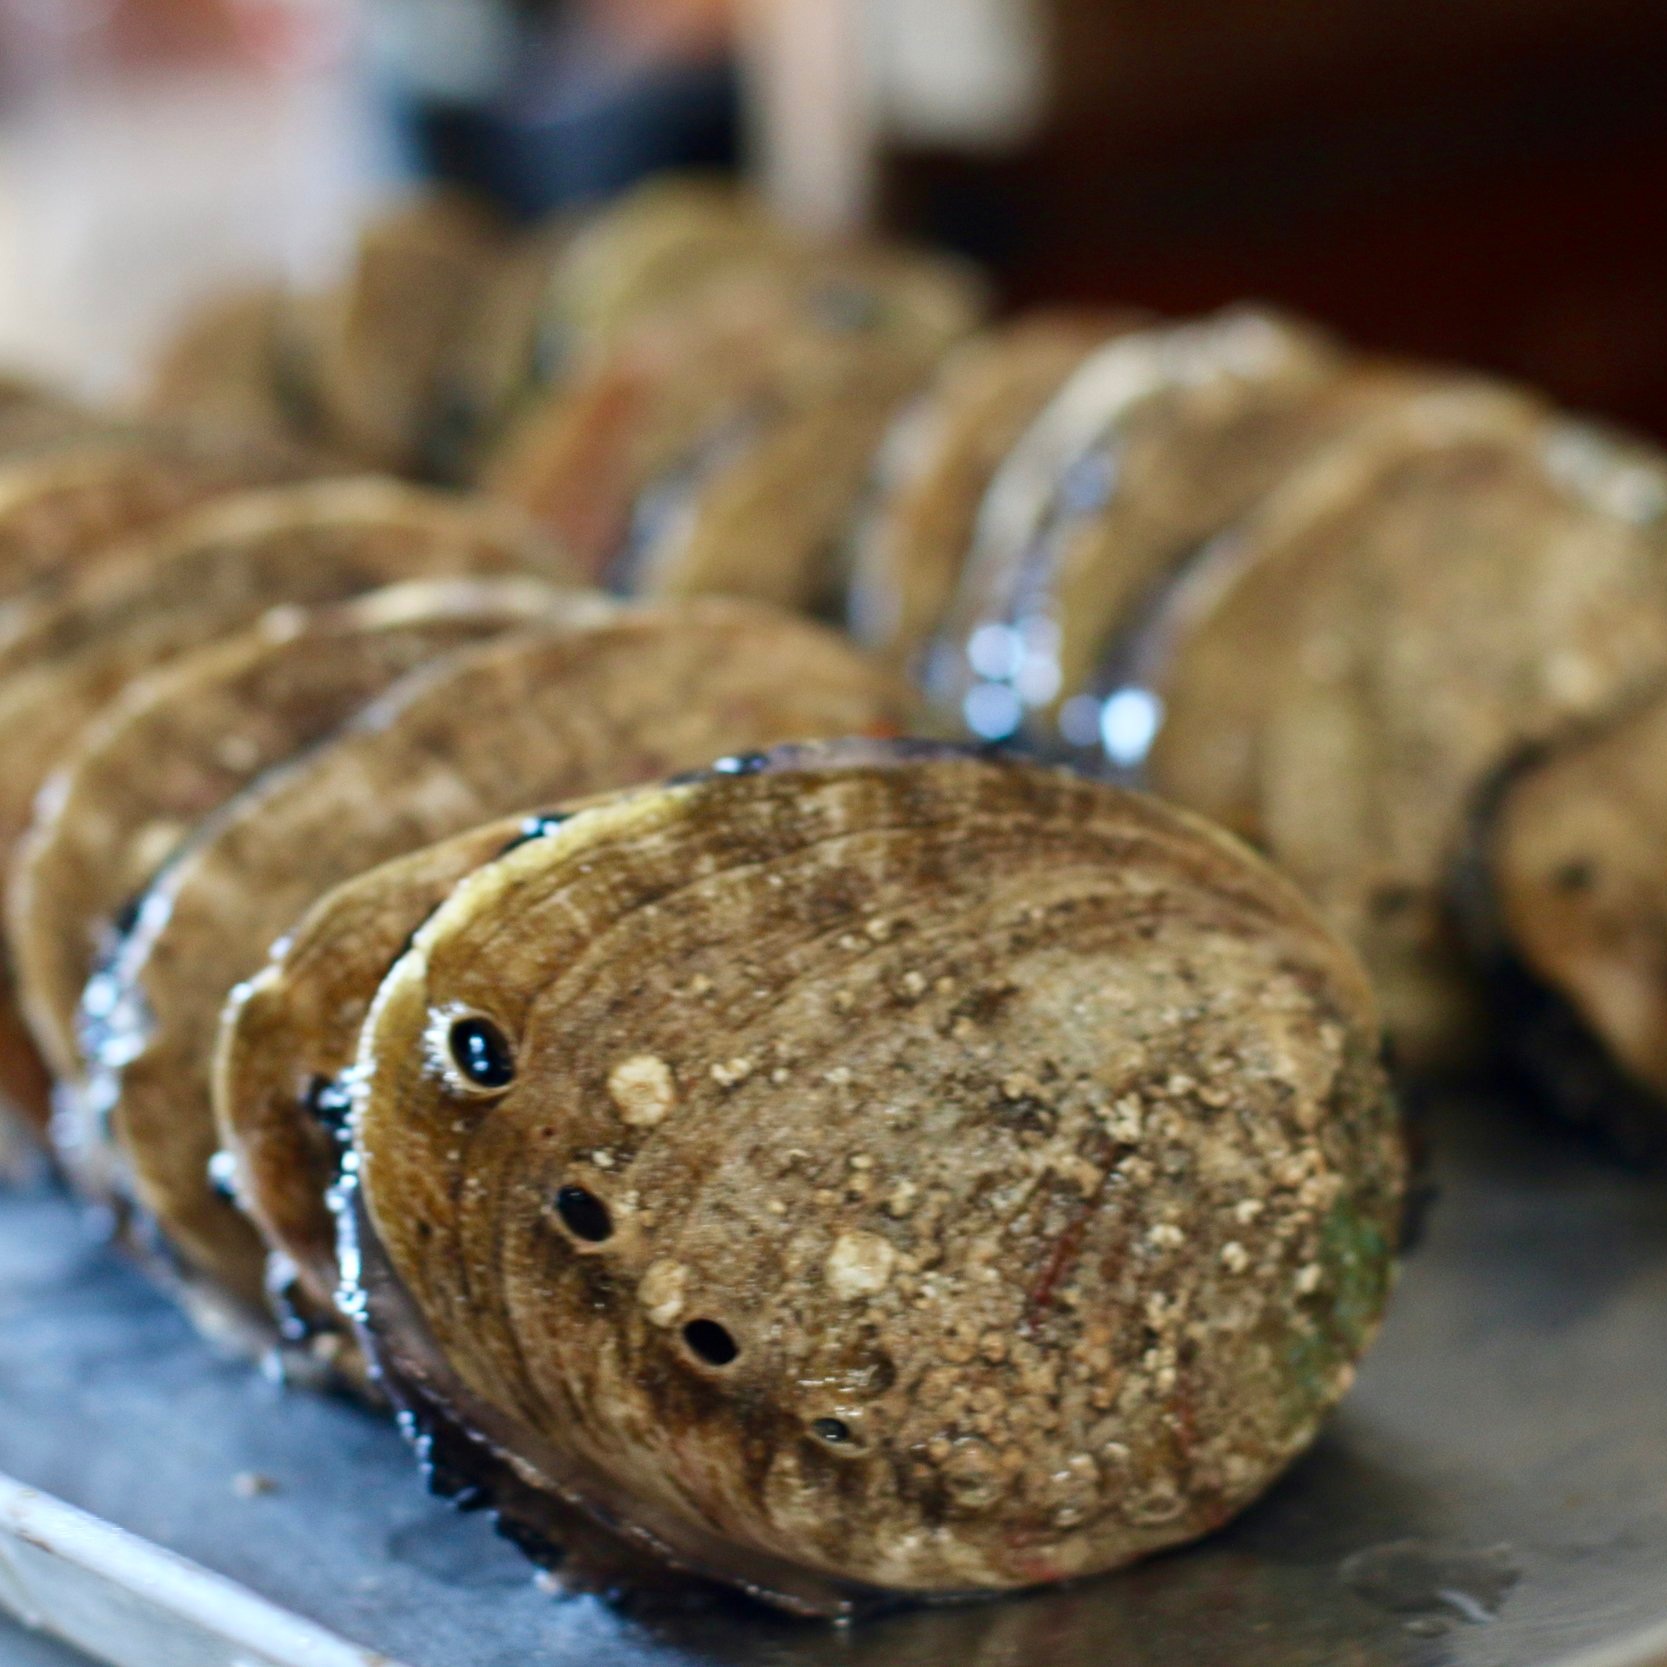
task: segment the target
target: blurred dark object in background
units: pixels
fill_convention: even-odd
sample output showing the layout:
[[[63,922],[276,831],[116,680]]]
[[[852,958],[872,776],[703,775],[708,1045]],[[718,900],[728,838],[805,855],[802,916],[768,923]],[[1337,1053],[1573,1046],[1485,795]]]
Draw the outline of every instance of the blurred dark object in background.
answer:
[[[956,0],[0,0],[0,113],[57,102],[65,114],[38,153],[71,151],[84,120],[57,94],[44,37],[108,31],[124,60],[155,65],[253,58],[272,65],[334,55],[344,79],[355,29],[383,109],[393,112],[407,172],[477,188],[523,218],[608,195],[662,168],[749,166],[799,222],[927,237],[987,262],[1009,303],[1125,303],[1185,314],[1249,296],[1312,314],[1371,347],[1457,361],[1524,378],[1571,404],[1667,432],[1667,0]],[[44,174],[37,196],[66,224],[80,210],[70,181]],[[244,214],[260,185],[253,180],[224,213]]]
[[[371,58],[386,87],[413,162],[423,174],[486,193],[513,214],[526,219],[616,193],[657,170],[734,167],[739,159],[740,99],[727,0],[432,0],[368,0]]]
[[[1667,433],[1667,4],[1655,0],[1311,0],[1011,0],[1036,11],[1044,23],[1046,92],[1037,131],[1003,152],[887,141],[880,170],[881,215],[889,226],[941,240],[991,263],[1014,303],[1075,298],[1195,312],[1248,294],[1311,313],[1371,346],[1472,363],[1530,380],[1567,401]]]

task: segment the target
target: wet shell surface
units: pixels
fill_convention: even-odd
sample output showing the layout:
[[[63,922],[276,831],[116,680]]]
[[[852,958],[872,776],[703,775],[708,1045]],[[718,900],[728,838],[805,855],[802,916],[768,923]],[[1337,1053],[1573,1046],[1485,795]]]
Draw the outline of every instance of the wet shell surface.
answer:
[[[1263,523],[1246,525],[1223,570],[1203,573],[1199,596],[1179,598],[1145,688],[1163,714],[1147,769],[1156,789],[1256,839],[1362,953],[1383,999],[1388,1027],[1409,1066],[1434,1065],[1473,1052],[1482,1024],[1447,911],[1447,882],[1477,789],[1525,746],[1626,702],[1667,672],[1667,476],[1653,459],[1588,429],[1461,386],[1403,410],[1397,423],[1318,476],[1297,476]]]
[[[221,1009],[234,985],[258,971],[269,948],[324,892],[370,867],[509,813],[699,765],[726,751],[809,734],[894,733],[907,723],[908,697],[834,634],[769,609],[709,602],[571,630],[532,631],[512,641],[465,650],[399,684],[331,742],[271,773],[210,818],[141,899],[131,929],[83,1001],[90,1078],[76,1114],[60,1119],[69,1161],[86,1172],[114,1153],[137,1200],[186,1263],[251,1301],[259,1295],[261,1254],[253,1230],[206,1179],[216,1140],[209,1071]]]
[[[876,460],[870,502],[854,533],[847,617],[856,639],[900,669],[917,670],[920,654],[938,631],[972,545],[978,508],[1001,462],[1062,383],[1093,349],[1134,322],[1109,315],[1044,314],[978,337],[950,355],[934,379],[895,421]]]
[[[800,341],[787,343],[782,365],[736,421],[709,437],[666,478],[651,481],[637,506],[628,574],[631,588],[645,596],[744,595],[817,613],[837,613],[846,576],[843,545],[884,433],[900,406],[921,387],[948,346],[972,331],[983,297],[962,270],[949,264],[856,251],[820,274],[801,300]]]
[[[840,539],[859,500],[872,457],[895,410],[923,379],[931,354],[907,353],[894,344],[863,361],[852,353],[837,386],[826,386],[803,410],[781,412],[703,468],[654,488],[653,528],[631,571],[633,592],[648,596],[743,595],[823,615],[836,612],[843,579]]]
[[[176,520],[55,595],[20,613],[0,640],[0,845],[9,849],[27,823],[35,792],[64,747],[127,682],[175,656],[253,622],[274,605],[339,601],[405,579],[479,574],[556,572],[560,569],[516,519],[494,507],[381,481],[355,480],[237,495]]]
[[[1630,709],[1515,759],[1485,791],[1460,879],[1459,900],[1471,947],[1491,979],[1506,1043],[1550,1103],[1578,1121],[1603,1127],[1636,1152],[1659,1158],[1667,1149],[1667,699],[1659,690]]]
[[[587,575],[615,590],[646,594],[730,593],[793,604],[821,601],[838,527],[860,488],[864,468],[890,411],[926,374],[936,356],[976,321],[978,297],[956,269],[925,261],[890,261],[856,251],[832,269],[743,272],[639,323],[525,416],[485,475],[489,487],[547,522]]]
[[[166,518],[229,491],[299,479],[321,471],[317,462],[270,443],[233,444],[183,428],[109,428],[84,432],[72,421],[56,440],[26,448],[0,461],[0,598],[10,598],[32,586],[57,587],[128,538]],[[0,630],[10,623],[0,614]]]
[[[1033,1585],[1110,1568],[1215,1527],[1252,1499],[1309,1443],[1375,1329],[1390,1279],[1403,1170],[1401,1135],[1380,1068],[1374,1007],[1359,967],[1291,889],[1234,842],[1158,803],[1050,770],[911,749],[789,753],[589,808],[471,875],[423,927],[378,992],[357,1059],[347,1215],[358,1308],[396,1398],[525,1539],[555,1532],[582,1506],[632,1544],[808,1613],[841,1614],[893,1593],[949,1595]]]
[[[285,1300],[315,1325],[329,1323],[340,1278],[335,1220],[326,1197],[339,1175],[347,1108],[345,1077],[354,1063],[362,1024],[377,984],[419,927],[464,878],[542,825],[539,819],[517,816],[493,822],[373,868],[325,894],[274,947],[269,964],[233,991],[221,1019],[214,1063],[213,1094],[218,1130],[239,1204],[257,1225],[277,1258],[273,1288],[300,1282]]]
[[[1352,384],[1339,345],[1317,331],[1256,309],[1235,308],[1201,320],[1156,326],[1115,336],[1083,361],[1017,442],[992,479],[978,516],[960,584],[927,667],[933,693],[987,739],[1025,730],[1042,743],[1055,744],[1064,701],[1084,689],[1111,640],[1156,583],[1202,542],[1247,511],[1328,428],[1330,401]]]
[[[247,632],[181,657],[133,683],[85,730],[36,798],[34,818],[14,860],[8,895],[8,931],[30,1028],[56,1076],[79,1075],[76,1016],[82,989],[100,957],[111,949],[119,915],[200,821],[257,775],[327,735],[402,675],[448,649],[559,615],[601,607],[529,579],[418,581],[322,609],[278,608]]]
[[[742,291],[743,306],[730,291],[649,319],[608,350],[591,353],[584,364],[524,411],[482,473],[486,489],[522,506],[548,526],[593,582],[615,584],[617,568],[629,544],[636,503],[650,481],[707,460],[730,429],[743,432],[749,407],[766,387],[783,333],[779,292],[773,287]]]
[[[0,862],[8,862],[32,819],[36,794],[84,729],[127,683],[174,656],[253,623],[272,605],[318,603],[347,598],[398,580],[471,573],[527,573],[551,570],[551,557],[516,517],[497,508],[382,481],[352,479],[229,496],[167,523],[120,555],[108,555],[53,594],[21,604],[0,623]],[[8,957],[0,974],[0,1084],[14,1105],[37,1117],[44,1112],[43,1084],[30,1039],[17,1010]]]

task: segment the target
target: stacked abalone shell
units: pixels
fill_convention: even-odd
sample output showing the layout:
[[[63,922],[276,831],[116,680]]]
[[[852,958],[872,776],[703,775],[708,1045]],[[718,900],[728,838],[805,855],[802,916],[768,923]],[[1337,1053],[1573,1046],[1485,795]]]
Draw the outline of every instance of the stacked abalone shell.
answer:
[[[0,848],[9,876],[0,1059],[12,1112],[51,1133],[64,1171],[213,1333],[398,1407],[438,1487],[486,1504],[534,1555],[610,1585],[668,1564],[815,1615],[1016,1588],[1108,1570],[1226,1521],[1309,1444],[1375,1332],[1392,1279],[1406,1166],[1381,1043],[1420,1070],[1475,1057],[1502,1017],[1544,1085],[1643,1147],[1664,1129],[1663,797],[1651,772],[1667,686],[1667,474],[1654,452],[1481,377],[1363,357],[1315,327],[1251,306],[1192,321],[1061,311],[991,325],[979,284],[955,263],[881,245],[832,248],[790,233],[734,190],[671,180],[588,219],[513,237],[464,204],[427,201],[380,222],[329,293],[233,296],[193,320],[165,359],[146,415],[110,419],[21,384],[0,391]]]

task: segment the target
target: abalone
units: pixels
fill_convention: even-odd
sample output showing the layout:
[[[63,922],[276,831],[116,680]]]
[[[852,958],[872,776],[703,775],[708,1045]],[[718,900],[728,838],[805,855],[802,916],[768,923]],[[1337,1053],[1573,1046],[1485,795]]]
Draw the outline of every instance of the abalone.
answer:
[[[504,815],[701,764],[724,750],[805,735],[896,732],[908,724],[908,693],[830,632],[762,607],[710,601],[571,628],[531,629],[507,641],[467,648],[410,675],[331,739],[265,776],[208,818],[138,902],[130,929],[83,997],[89,1081],[58,1129],[69,1165],[95,1181],[114,1156],[113,1184],[130,1194],[186,1266],[254,1306],[260,1296],[262,1253],[256,1234],[207,1178],[217,1144],[210,1075],[216,1030],[228,993],[260,968],[268,950],[325,891],[375,865]]]
[[[325,737],[401,676],[451,648],[562,614],[578,619],[604,605],[531,579],[420,580],[319,609],[279,606],[248,631],[177,658],[131,684],[85,729],[37,795],[32,822],[14,857],[7,897],[7,929],[26,1017],[48,1064],[59,1079],[79,1075],[76,1015],[82,990],[100,956],[109,951],[121,913],[199,822],[256,776]]]
[[[346,1263],[355,1312],[407,1422],[532,1544],[584,1511],[630,1546],[813,1614],[843,1614],[902,1594],[940,1597],[1023,1587],[1111,1568],[1214,1528],[1270,1485],[1346,1388],[1388,1292],[1403,1181],[1402,1133],[1379,1066],[1376,1012],[1360,966],[1291,888],[1231,839],[1161,804],[1064,773],[919,747],[791,750],[584,808],[469,876],[421,929],[375,996],[353,1075]]]
[[[1487,978],[1505,1048],[1546,1101],[1573,1120],[1606,1130],[1631,1152],[1657,1159],[1667,1153],[1667,799],[1667,696],[1660,688],[1610,717],[1575,728],[1510,760],[1479,796],[1456,894],[1468,944]]]
[[[49,593],[25,598],[0,619],[0,863],[7,863],[32,819],[37,792],[83,730],[128,682],[178,655],[252,623],[271,606],[342,600],[399,580],[476,573],[561,575],[561,564],[514,514],[482,500],[455,499],[388,481],[341,480],[232,495],[172,520],[119,555],[111,552]],[[14,1108],[38,1122],[45,1110],[44,1082],[17,1008],[8,957],[0,967],[0,1089]]]

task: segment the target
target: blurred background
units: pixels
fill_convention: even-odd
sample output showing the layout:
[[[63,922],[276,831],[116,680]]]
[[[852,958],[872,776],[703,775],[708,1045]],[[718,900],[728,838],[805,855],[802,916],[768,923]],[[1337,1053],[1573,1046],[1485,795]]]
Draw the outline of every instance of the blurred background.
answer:
[[[330,270],[366,210],[417,177],[466,181],[522,219],[605,195],[660,167],[699,165],[746,171],[803,223],[919,234],[973,254],[993,268],[1008,303],[1101,299],[1185,312],[1249,295],[1313,312],[1370,345],[1466,361],[1531,379],[1566,400],[1667,434],[1667,4],[1657,0],[449,0],[0,0],[0,357],[71,379],[91,393],[121,392],[184,306],[234,280],[276,271],[307,281]]]

